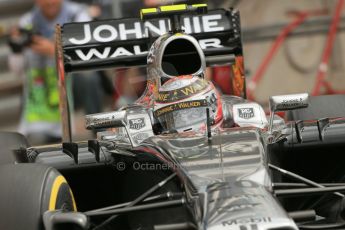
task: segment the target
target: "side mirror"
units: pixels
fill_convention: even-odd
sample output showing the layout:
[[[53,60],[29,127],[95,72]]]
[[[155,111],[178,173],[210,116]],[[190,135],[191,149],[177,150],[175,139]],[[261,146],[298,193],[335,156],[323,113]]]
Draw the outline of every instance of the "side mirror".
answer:
[[[94,114],[90,114],[85,116],[85,127],[90,130],[93,129],[109,128],[114,127],[125,127],[126,123],[126,111],[115,111],[113,112],[100,113]]]
[[[94,114],[87,115],[85,116],[86,126],[87,129],[113,128],[118,128],[123,127],[126,131],[132,147],[136,147],[140,145],[140,143],[149,137],[154,135],[152,127],[152,123],[148,109],[138,106],[136,107],[128,107],[126,110]]]
[[[271,96],[269,99],[270,114],[269,127],[269,133],[272,134],[274,116],[275,112],[280,111],[294,110],[297,109],[304,108],[308,107],[309,103],[309,95],[306,93],[302,93],[300,94],[291,94],[287,95]]]

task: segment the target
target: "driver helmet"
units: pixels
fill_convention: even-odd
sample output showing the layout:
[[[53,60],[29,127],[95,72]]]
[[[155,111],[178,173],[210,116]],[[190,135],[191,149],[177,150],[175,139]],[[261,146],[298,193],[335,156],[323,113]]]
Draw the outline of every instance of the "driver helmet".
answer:
[[[168,131],[186,132],[187,131],[198,131],[206,128],[207,114],[206,109],[209,108],[210,125],[216,125],[222,121],[222,105],[219,93],[211,82],[197,76],[189,75],[184,75],[172,78],[167,81],[159,88],[157,97],[154,104],[154,114],[164,129]]]

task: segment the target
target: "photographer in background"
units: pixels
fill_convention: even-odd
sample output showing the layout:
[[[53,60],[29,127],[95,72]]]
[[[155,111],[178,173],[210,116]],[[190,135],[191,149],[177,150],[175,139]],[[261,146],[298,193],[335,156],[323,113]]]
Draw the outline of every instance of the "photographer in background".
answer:
[[[57,75],[54,56],[55,52],[54,34],[56,24],[63,24],[69,22],[86,21],[90,20],[86,6],[64,0],[35,0],[35,4],[34,8],[20,19],[18,26],[10,31],[9,44],[13,53],[9,58],[9,65],[12,71],[22,75],[24,80],[23,108],[19,127],[19,131],[27,136],[32,144],[36,144],[58,142],[61,138],[61,128],[59,108],[58,75]]]

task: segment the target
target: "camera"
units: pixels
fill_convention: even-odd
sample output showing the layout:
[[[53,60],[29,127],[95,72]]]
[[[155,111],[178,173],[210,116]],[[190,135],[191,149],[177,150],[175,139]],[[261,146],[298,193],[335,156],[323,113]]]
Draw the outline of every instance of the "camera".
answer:
[[[26,29],[22,28],[20,28],[19,27],[18,32],[20,32],[15,35],[9,35],[8,38],[8,43],[13,53],[21,53],[25,47],[29,47],[32,42],[32,39],[34,34],[33,30]]]

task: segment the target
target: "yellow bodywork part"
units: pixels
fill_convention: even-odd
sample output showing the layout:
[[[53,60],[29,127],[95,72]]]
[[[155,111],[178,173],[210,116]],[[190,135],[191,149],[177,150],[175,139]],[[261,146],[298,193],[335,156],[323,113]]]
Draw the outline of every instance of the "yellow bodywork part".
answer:
[[[149,8],[141,9],[140,13],[141,19],[142,19],[145,14],[157,13],[164,12],[165,12],[184,11],[189,9],[198,8],[202,8],[207,7],[207,4],[195,4],[191,5],[183,4],[180,4],[176,5],[171,5],[161,6],[157,8]]]

